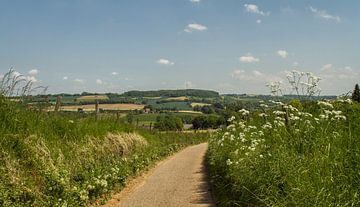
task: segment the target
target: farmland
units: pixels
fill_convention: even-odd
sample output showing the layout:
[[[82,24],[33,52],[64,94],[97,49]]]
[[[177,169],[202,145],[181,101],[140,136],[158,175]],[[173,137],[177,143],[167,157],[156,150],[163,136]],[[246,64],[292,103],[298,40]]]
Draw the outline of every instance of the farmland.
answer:
[[[107,110],[111,111],[112,110],[119,111],[138,110],[142,110],[144,107],[144,105],[138,104],[124,104],[118,103],[120,104],[99,104],[99,109],[102,110]],[[76,105],[62,106],[60,109],[60,111],[73,111],[75,112],[79,110],[80,109],[87,112],[95,111],[95,105],[93,104],[88,104],[86,105]],[[50,110],[54,110],[54,107],[51,107]]]

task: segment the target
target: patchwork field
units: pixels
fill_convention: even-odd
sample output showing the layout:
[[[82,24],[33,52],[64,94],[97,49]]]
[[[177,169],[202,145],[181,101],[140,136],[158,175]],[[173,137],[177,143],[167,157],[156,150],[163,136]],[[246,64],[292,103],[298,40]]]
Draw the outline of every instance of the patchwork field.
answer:
[[[209,106],[212,104],[202,103],[194,102],[190,104],[192,108],[193,107],[200,106],[200,107],[205,106]]]
[[[189,99],[185,96],[181,96],[179,97],[171,97],[166,99],[166,100],[173,101],[185,101]]]
[[[79,101],[83,101],[94,100],[108,100],[109,98],[108,96],[104,95],[89,95],[85,96],[82,96],[76,99]]]
[[[145,105],[135,104],[123,104],[117,103],[119,104],[99,104],[99,109],[108,110],[124,110],[122,111],[131,110],[139,110],[143,109]],[[61,107],[61,111],[76,111],[80,108],[85,111],[95,111],[95,104],[91,104],[89,105],[79,105],[67,106],[63,106]],[[54,110],[54,107],[52,107],[51,110]]]

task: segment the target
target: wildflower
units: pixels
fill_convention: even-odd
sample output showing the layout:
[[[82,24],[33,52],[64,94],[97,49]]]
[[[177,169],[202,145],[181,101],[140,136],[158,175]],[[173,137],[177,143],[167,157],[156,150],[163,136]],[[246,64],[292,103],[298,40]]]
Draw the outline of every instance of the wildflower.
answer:
[[[278,127],[285,127],[285,123],[281,121],[275,120],[274,121],[274,125]]]
[[[242,109],[238,111],[244,116],[249,114],[249,110],[248,112],[246,109]]]
[[[269,116],[265,113],[260,113],[259,116],[262,117],[266,117]]]
[[[238,124],[241,129],[243,129],[247,126],[243,123],[245,122],[239,122]]]
[[[331,103],[323,101],[318,101],[318,103],[317,104],[322,107],[329,108],[331,108],[332,110],[333,106]]]
[[[226,162],[227,165],[229,166],[233,164],[233,162],[229,159],[227,159]]]
[[[262,131],[258,131],[259,136],[264,136],[264,132]]]
[[[257,127],[255,126],[248,126],[249,129],[257,129]]]
[[[292,115],[292,116],[289,117],[289,119],[293,121],[300,120],[300,117]]]
[[[321,119],[328,119],[328,116],[323,114],[320,114],[319,117]]]
[[[69,123],[73,124],[75,122],[72,120],[68,120]]]
[[[272,127],[271,123],[268,122],[261,127],[264,129],[272,129]]]
[[[260,158],[264,158],[264,157],[261,153],[259,156]]]
[[[237,117],[233,116],[229,118],[228,121],[229,122],[231,122],[235,120],[236,118]]]
[[[342,115],[336,115],[331,119],[334,120],[346,120],[346,117]]]
[[[260,107],[264,108],[268,108],[268,105],[264,104],[260,104]]]
[[[274,111],[272,112],[276,115],[284,115],[287,113],[283,111]]]

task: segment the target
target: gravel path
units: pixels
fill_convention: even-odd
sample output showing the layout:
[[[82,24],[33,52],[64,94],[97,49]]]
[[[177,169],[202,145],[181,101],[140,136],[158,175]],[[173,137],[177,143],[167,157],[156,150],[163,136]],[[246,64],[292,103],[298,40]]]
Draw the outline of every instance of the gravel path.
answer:
[[[199,145],[189,147],[185,149],[159,164],[153,169],[141,177],[136,179],[125,188],[121,193],[117,195],[107,204],[104,206],[129,207],[165,207],[210,206],[214,206],[206,174],[204,163],[204,158],[207,148],[207,144],[204,143]]]

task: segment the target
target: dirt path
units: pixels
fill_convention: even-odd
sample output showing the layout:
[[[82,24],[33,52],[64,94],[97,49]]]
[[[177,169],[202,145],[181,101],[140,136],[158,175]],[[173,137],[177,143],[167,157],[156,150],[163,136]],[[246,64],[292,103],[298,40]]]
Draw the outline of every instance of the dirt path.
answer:
[[[131,183],[119,194],[114,197],[109,203],[104,206],[108,207],[112,206],[121,207],[169,207],[206,206],[214,206],[205,170],[204,162],[204,158],[207,148],[207,143],[189,147],[157,165],[156,167],[143,176],[135,180]]]

